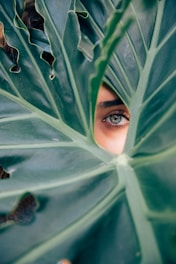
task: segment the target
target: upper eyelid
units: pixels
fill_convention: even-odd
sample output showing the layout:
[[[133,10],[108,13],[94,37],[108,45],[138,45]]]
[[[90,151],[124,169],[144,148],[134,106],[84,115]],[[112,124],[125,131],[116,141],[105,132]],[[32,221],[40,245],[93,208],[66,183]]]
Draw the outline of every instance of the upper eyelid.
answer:
[[[119,116],[126,118],[129,122],[130,121],[130,117],[129,117],[126,115],[122,113],[121,114],[119,113],[118,112]],[[104,117],[102,120],[104,120],[111,116],[115,115],[116,113],[112,114],[110,114]]]
[[[105,114],[103,115],[106,117],[107,117],[114,114],[119,114],[124,115],[124,116],[129,118],[130,117],[127,111],[126,111],[122,109],[117,109],[119,110],[115,109],[117,110],[112,110]]]

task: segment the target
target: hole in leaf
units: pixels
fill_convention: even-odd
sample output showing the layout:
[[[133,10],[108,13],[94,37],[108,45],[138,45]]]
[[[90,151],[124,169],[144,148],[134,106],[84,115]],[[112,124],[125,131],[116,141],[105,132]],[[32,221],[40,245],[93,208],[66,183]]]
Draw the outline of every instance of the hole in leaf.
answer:
[[[0,179],[6,179],[10,177],[10,174],[4,170],[2,166],[0,164]]]
[[[20,68],[21,69],[18,64],[14,65],[10,70],[12,72],[16,73],[20,72]]]
[[[16,73],[20,71],[20,66],[18,64],[18,54],[19,56],[17,49],[14,48],[8,45],[7,41],[4,34],[4,27],[3,23],[0,23],[0,48],[2,48],[7,55],[14,64],[14,66],[12,66],[11,71],[15,73],[16,71]]]
[[[28,29],[30,34],[30,39],[32,43],[39,45],[38,43],[43,41],[42,37],[44,36],[39,34],[38,33],[38,38],[37,40],[32,38],[32,31],[33,29],[37,29],[41,31],[39,32],[43,31],[46,39],[46,36],[44,32],[44,18],[36,11],[35,4],[35,0],[26,0],[25,3],[24,10],[22,16],[22,20]],[[52,66],[54,61],[54,57],[53,56],[50,52],[46,51],[43,51],[42,56],[42,57],[48,64]],[[36,34],[35,32],[35,36],[36,38]],[[49,42],[48,45],[49,47]]]
[[[53,65],[54,59],[53,55],[51,53],[44,51],[42,54],[42,58],[51,65]]]
[[[95,118],[94,125],[94,135],[96,143],[110,152],[117,154],[121,154],[123,151],[128,131],[128,128],[130,120],[130,115],[129,111],[127,107],[115,92],[104,83],[100,88],[98,94],[96,106]]]
[[[50,74],[49,76],[50,80],[53,80],[55,78],[55,74]]]
[[[35,6],[35,0],[26,0],[25,3],[24,10],[22,15],[22,19],[24,23],[27,27],[28,28],[34,28],[39,29],[43,31],[44,31],[44,20],[42,16],[36,11]]]

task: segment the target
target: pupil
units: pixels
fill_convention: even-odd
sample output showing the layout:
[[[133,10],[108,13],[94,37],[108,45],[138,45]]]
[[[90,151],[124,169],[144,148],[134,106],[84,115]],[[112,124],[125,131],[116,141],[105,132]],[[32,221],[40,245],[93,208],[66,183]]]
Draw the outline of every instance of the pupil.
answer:
[[[111,122],[117,124],[121,121],[121,116],[117,115],[112,115],[111,118]]]

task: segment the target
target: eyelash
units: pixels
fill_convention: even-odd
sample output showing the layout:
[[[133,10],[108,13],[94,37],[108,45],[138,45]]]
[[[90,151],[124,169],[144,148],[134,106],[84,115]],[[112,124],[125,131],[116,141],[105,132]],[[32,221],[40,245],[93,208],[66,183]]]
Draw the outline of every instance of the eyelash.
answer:
[[[116,111],[116,112],[108,114],[105,118],[103,118],[102,122],[106,123],[106,125],[111,127],[118,128],[123,127],[127,125],[130,120],[128,116],[124,113],[126,112],[119,111]],[[120,119],[117,124],[112,124],[114,123],[110,120],[107,119],[109,119],[113,117],[113,116],[117,116]],[[122,118],[125,118],[127,123],[127,124],[119,124],[122,120]]]

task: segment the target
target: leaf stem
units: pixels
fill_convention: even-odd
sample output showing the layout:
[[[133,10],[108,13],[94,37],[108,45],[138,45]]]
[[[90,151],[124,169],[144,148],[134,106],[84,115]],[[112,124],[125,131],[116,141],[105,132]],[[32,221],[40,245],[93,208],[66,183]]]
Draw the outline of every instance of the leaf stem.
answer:
[[[128,202],[134,223],[137,234],[137,236],[141,250],[142,264],[157,263],[162,263],[161,257],[153,230],[151,223],[148,220],[145,214],[144,208],[146,207],[145,202],[138,183],[136,177],[136,175],[130,165],[126,164],[125,165],[118,164],[117,169],[121,178],[126,176],[126,193]]]

